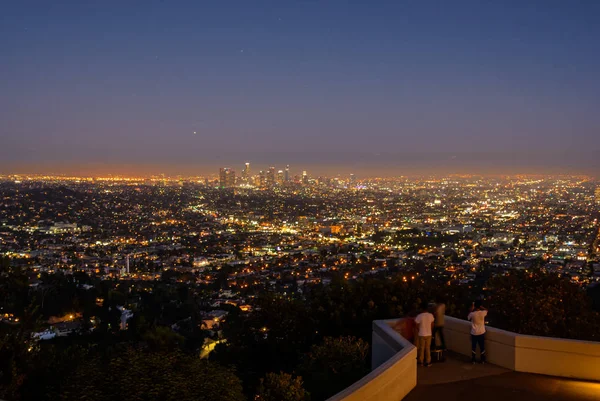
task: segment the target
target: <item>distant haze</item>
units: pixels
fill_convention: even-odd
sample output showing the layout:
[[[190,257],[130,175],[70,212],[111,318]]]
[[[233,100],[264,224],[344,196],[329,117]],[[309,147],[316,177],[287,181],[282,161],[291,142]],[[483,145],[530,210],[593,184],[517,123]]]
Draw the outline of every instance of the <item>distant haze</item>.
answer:
[[[355,174],[358,178],[376,177],[411,176],[461,174],[487,175],[510,174],[548,174],[552,175],[573,174],[583,174],[600,178],[600,161],[595,152],[582,152],[575,153],[558,152],[541,154],[527,153],[434,153],[338,153],[262,154],[252,153],[217,155],[193,158],[183,158],[174,163],[160,160],[132,163],[124,163],[119,160],[104,162],[76,160],[62,163],[51,162],[43,163],[17,163],[5,169],[5,173],[37,173],[72,174],[86,176],[109,174],[120,174],[132,176],[146,176],[158,174],[193,176],[217,175],[219,167],[232,167],[241,175],[245,162],[250,162],[252,175],[273,165],[279,171],[290,165],[291,176],[301,174],[304,169],[312,176],[326,175],[330,176]]]
[[[290,164],[293,173],[379,175],[462,173],[582,173],[600,175],[600,51],[600,2],[543,0],[483,2],[479,0],[449,1],[345,2],[198,1],[90,2],[33,2],[25,1],[3,3],[0,16],[0,173],[147,174],[163,173],[188,175],[214,173],[222,165],[241,171],[244,162],[251,161],[254,172],[274,164],[279,170]]]

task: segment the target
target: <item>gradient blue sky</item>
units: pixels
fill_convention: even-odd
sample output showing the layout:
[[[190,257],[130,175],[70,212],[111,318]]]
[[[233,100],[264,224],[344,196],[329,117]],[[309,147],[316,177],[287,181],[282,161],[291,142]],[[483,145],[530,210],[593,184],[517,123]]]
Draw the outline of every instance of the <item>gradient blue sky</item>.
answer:
[[[449,1],[409,0],[385,1],[30,1],[2,1],[0,11],[0,172],[33,171],[100,171],[188,173],[210,171],[222,164],[240,168],[245,160],[256,166],[291,163],[298,169],[385,172],[434,169],[443,172],[600,172],[600,23],[600,0]]]

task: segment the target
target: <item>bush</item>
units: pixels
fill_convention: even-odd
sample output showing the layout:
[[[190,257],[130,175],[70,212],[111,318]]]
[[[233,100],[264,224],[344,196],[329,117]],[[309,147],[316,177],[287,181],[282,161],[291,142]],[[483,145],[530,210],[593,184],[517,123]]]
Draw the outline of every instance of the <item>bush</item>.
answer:
[[[592,310],[591,300],[581,288],[556,274],[518,272],[503,276],[499,276],[490,280],[489,285],[490,294],[489,298],[490,318],[490,325],[523,334],[598,341],[600,337],[600,314]]]
[[[314,400],[323,400],[337,393],[360,379],[369,372],[368,360],[369,346],[365,341],[348,336],[335,338],[326,337],[322,344],[312,346],[308,354],[306,354],[299,370],[306,379],[307,388]]]
[[[277,373],[268,373],[261,381],[255,401],[305,401],[309,399],[308,392],[307,394],[303,387],[302,377],[293,377],[293,376],[283,372]]]
[[[160,400],[165,401],[209,401],[213,400],[230,401],[240,401],[244,400],[240,381],[231,370],[195,357],[186,356],[178,352],[160,353],[148,353],[135,348],[129,348],[110,358],[95,357],[84,363],[68,378],[61,392],[61,400],[66,401],[76,400],[111,401]]]

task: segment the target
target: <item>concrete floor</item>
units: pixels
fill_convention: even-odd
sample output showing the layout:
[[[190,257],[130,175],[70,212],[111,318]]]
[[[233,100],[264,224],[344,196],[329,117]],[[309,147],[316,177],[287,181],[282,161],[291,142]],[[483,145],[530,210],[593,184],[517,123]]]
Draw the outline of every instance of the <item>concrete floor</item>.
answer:
[[[527,401],[600,401],[600,383],[585,382],[532,374],[514,372],[492,365],[473,365],[465,358],[455,355],[450,355],[447,361],[442,363],[434,363],[431,368],[418,367],[418,386],[403,400],[410,401]]]
[[[493,365],[488,364],[482,365],[479,364],[473,365],[468,358],[462,356],[457,354],[449,354],[446,362],[437,363],[433,363],[431,367],[427,368],[419,366],[417,374],[418,380],[418,385],[430,385],[455,382],[468,380],[510,372],[510,370]]]

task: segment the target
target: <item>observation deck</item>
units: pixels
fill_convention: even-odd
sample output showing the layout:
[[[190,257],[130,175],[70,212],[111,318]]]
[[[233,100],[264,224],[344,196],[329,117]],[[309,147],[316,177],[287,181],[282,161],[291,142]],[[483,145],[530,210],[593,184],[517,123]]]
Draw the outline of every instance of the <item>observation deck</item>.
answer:
[[[374,321],[372,335],[372,372],[333,397],[327,401],[401,401],[476,401],[485,400],[536,401],[546,400],[583,401],[600,400],[600,343],[593,342],[524,335],[488,327],[486,335],[486,352],[489,365],[470,364],[470,322],[446,316],[445,334],[446,344],[449,350],[446,362],[434,363],[430,368],[418,367],[416,360],[417,354],[416,347],[395,330],[401,319]]]

